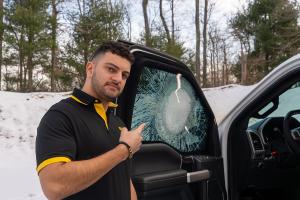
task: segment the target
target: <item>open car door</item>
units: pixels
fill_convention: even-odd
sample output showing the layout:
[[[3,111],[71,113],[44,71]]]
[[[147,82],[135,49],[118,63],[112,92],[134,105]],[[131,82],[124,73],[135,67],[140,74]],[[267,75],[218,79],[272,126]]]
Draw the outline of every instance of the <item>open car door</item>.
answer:
[[[135,56],[135,61],[131,69],[131,74],[129,78],[122,94],[118,99],[119,108],[118,106],[117,114],[122,118],[129,129],[135,128],[142,123],[146,124],[145,128],[142,134],[143,140],[143,144],[139,152],[135,154],[132,160],[132,179],[138,195],[138,199],[165,200],[214,200],[226,199],[226,193],[224,185],[224,180],[223,161],[221,155],[217,125],[213,113],[206,100],[191,71],[181,62],[171,57],[147,48],[127,43],[131,51]]]

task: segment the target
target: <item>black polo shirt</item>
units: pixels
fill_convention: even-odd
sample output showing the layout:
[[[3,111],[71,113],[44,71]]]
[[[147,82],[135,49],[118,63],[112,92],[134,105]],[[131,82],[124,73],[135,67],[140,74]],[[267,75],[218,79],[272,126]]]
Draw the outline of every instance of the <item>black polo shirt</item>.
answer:
[[[36,148],[37,170],[38,172],[48,165],[57,162],[64,162],[77,161],[89,159],[96,157],[114,148],[118,145],[120,134],[120,128],[124,127],[124,123],[113,113],[111,107],[117,106],[112,103],[109,104],[109,108],[106,113],[100,101],[78,89],[74,89],[73,94],[70,98],[65,99],[52,106],[44,116],[41,121],[37,129]],[[99,180],[88,188],[67,198],[67,200],[130,200],[130,187],[129,160],[120,163]]]

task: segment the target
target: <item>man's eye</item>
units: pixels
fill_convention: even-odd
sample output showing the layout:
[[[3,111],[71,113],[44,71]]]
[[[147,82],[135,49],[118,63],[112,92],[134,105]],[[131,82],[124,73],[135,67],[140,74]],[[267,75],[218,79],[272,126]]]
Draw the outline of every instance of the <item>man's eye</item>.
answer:
[[[113,72],[115,71],[115,69],[111,67],[110,68],[109,66],[108,71]]]
[[[130,75],[124,74],[122,76],[123,80],[127,80],[129,76]]]

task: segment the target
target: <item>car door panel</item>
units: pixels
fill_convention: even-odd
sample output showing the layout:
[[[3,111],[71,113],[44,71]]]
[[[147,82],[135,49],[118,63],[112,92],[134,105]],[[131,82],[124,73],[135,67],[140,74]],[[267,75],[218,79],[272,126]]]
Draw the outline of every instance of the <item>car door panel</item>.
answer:
[[[167,145],[162,143],[150,143],[148,144],[143,144],[140,150],[136,153],[132,159],[133,168],[132,169],[132,174],[134,175],[138,175],[148,173],[153,173],[161,171],[168,171],[180,169],[182,164],[181,157],[182,156],[173,149]]]
[[[151,143],[149,144],[143,144],[139,152],[138,151],[132,160],[132,179],[140,198],[144,199],[152,197],[150,198],[160,197],[160,199],[163,195],[165,199],[173,198],[173,194],[177,192],[186,188],[187,180],[187,171],[182,169],[181,168],[181,156],[173,149],[165,144],[159,143]]]
[[[176,170],[162,171],[145,174],[138,175],[133,177],[137,190],[144,192],[147,191],[156,190],[171,187],[179,185],[183,185],[186,184],[187,180],[187,171],[185,170],[178,169]]]
[[[164,200],[172,199],[187,200],[226,199],[226,194],[224,185],[223,164],[220,151],[217,128],[213,114],[206,100],[193,75],[185,65],[173,58],[149,49],[138,46],[130,46],[131,50],[134,54],[136,60],[132,67],[130,76],[124,89],[123,93],[118,100],[119,107],[117,111],[118,115],[123,119],[128,128],[134,128],[141,123],[146,123],[146,126],[142,134],[143,138],[143,144],[140,150],[134,156],[132,160],[132,179],[136,189],[139,199]]]
[[[206,184],[202,184],[202,188],[206,189],[207,193],[207,197],[209,200],[213,200],[226,199],[226,197],[224,197],[225,193],[225,188],[223,184],[221,183],[224,183],[223,170],[223,160],[221,157],[207,156],[202,156],[196,155],[198,156],[194,156],[195,164],[195,170],[209,170],[210,174],[210,175],[209,179],[204,183]]]

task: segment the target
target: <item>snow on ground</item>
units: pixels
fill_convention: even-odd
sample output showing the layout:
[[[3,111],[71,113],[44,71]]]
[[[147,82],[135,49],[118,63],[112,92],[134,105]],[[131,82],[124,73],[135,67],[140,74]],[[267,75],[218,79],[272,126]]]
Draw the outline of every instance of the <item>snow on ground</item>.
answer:
[[[68,97],[71,93],[20,93],[6,92],[2,91],[0,94],[0,177],[0,200],[43,200],[47,199],[43,196],[35,169],[36,165],[35,160],[34,144],[35,144],[36,129],[41,118],[50,106],[62,99]],[[205,95],[215,114],[217,122],[241,99],[254,87],[252,86],[230,85],[214,88],[203,89]]]
[[[61,99],[66,97],[69,93],[22,93],[0,92],[0,172],[0,200],[41,200],[46,199],[42,194],[37,175],[35,171],[36,166],[35,161],[34,145],[35,141],[36,129],[40,119],[50,106]]]

